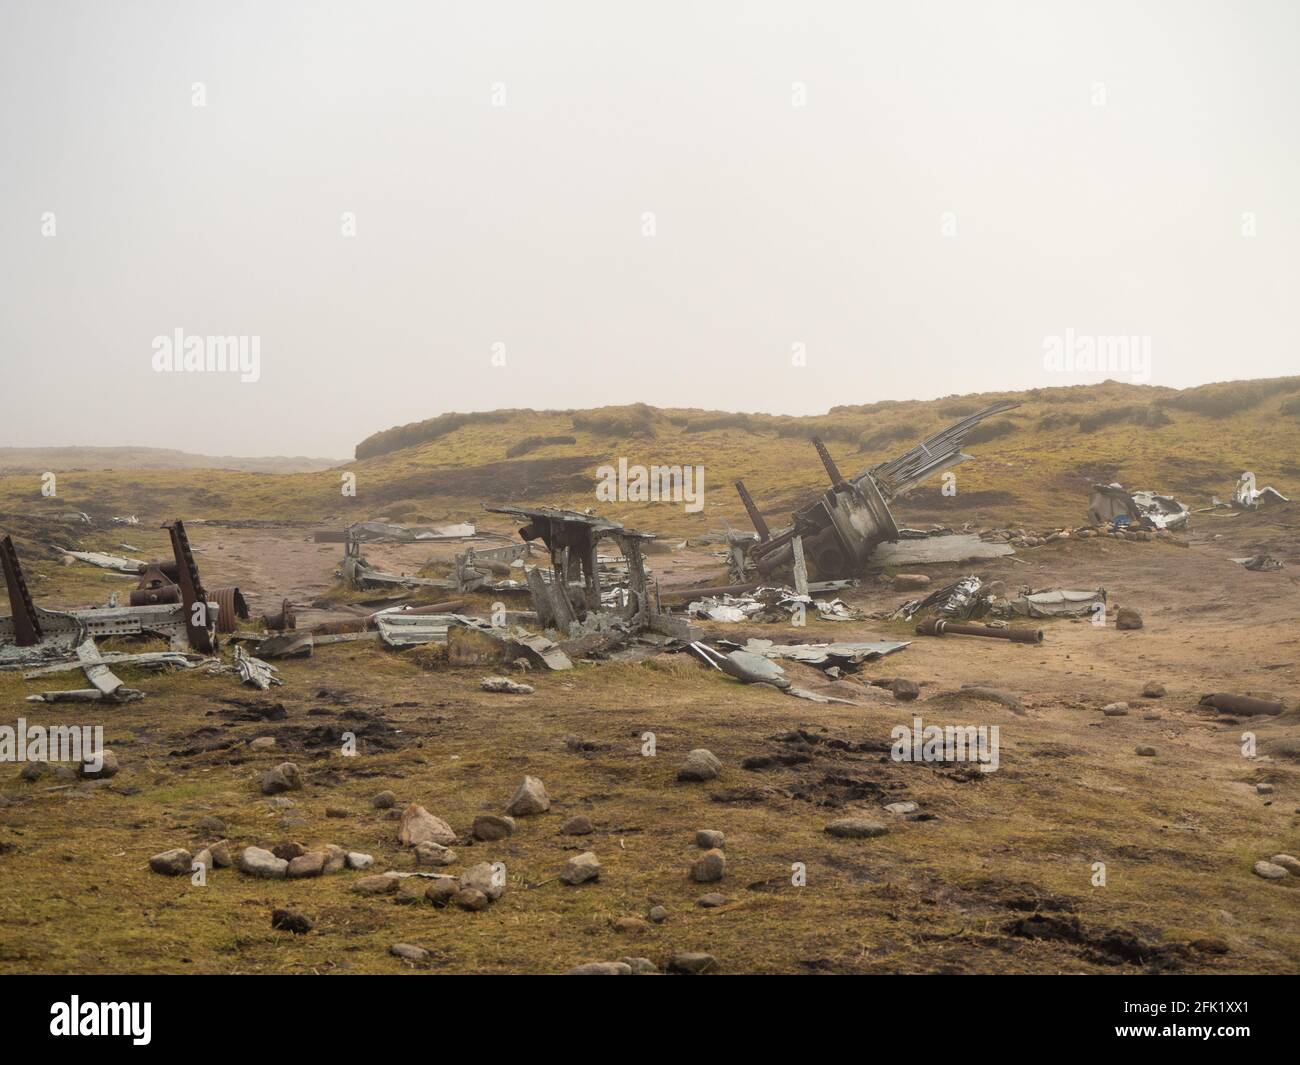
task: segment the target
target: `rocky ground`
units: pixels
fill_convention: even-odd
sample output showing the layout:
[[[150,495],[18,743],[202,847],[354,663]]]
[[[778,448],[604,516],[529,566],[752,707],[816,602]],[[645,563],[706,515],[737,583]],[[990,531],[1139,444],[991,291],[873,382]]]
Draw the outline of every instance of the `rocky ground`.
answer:
[[[1062,540],[979,565],[929,567],[935,582],[972,571],[1014,586],[1107,588],[1111,624],[1048,620],[1041,646],[961,637],[923,638],[898,622],[704,625],[711,638],[912,639],[911,646],[834,685],[853,705],[802,702],[765,685],[743,686],[683,654],[510,676],[532,694],[483,691],[484,670],[450,669],[370,643],[320,647],[311,659],[280,662],[284,686],[259,694],[227,674],[119,672],[146,699],[106,709],[24,702],[28,694],[65,684],[0,674],[4,722],[103,724],[118,772],[102,780],[0,767],[0,972],[564,972],[579,966],[706,972],[1300,972],[1300,875],[1259,876],[1256,862],[1300,853],[1300,720],[1293,709],[1279,718],[1232,719],[1197,705],[1202,693],[1232,690],[1294,701],[1300,642],[1295,626],[1300,550],[1295,518],[1196,516],[1191,534],[1171,541]],[[306,543],[301,530],[192,531],[206,580],[249,584],[258,609],[330,589],[339,546]],[[998,771],[890,759],[890,730],[917,717],[928,723],[999,727]],[[710,548],[685,546],[650,559],[665,583],[721,575]],[[843,597],[866,612],[885,611],[914,596],[873,579]],[[1251,573],[1228,559],[1265,551],[1290,563],[1280,571]],[[920,697],[908,702],[863,682],[888,677],[914,681]],[[432,551],[397,547],[376,562],[416,565]],[[1139,611],[1142,629],[1116,630],[1117,607]],[[1004,694],[1003,702],[961,691],[972,683]],[[188,871],[195,856],[205,865],[201,884]]]

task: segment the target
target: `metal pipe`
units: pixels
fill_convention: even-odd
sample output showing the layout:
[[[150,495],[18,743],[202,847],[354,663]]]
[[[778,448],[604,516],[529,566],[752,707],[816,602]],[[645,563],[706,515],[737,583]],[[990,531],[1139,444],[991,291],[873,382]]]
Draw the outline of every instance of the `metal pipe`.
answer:
[[[1041,643],[1043,639],[1043,631],[1024,628],[997,628],[980,624],[955,622],[936,618],[928,618],[918,624],[916,630],[918,635],[941,636],[950,633],[1003,639],[1021,643]]]

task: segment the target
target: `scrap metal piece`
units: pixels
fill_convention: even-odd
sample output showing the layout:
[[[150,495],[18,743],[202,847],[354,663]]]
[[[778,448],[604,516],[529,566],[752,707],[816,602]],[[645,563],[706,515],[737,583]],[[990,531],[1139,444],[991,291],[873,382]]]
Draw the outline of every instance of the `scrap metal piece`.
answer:
[[[770,640],[762,640],[750,638],[744,647],[745,651],[769,658],[788,659],[823,668],[838,667],[842,669],[856,666],[902,650],[910,645],[910,641],[852,641],[829,643],[777,645]]]
[[[1118,482],[1105,485],[1094,483],[1089,502],[1089,517],[1096,525],[1117,524],[1141,525],[1149,528],[1175,530],[1186,527],[1189,516],[1189,508],[1174,498],[1148,490],[1126,491]]]
[[[207,654],[216,653],[218,645],[215,633],[215,621],[208,607],[208,597],[203,587],[183,523],[179,518],[171,523],[163,526],[169,533],[177,567],[178,581],[181,592],[185,628],[190,645],[200,652]]]
[[[771,539],[770,529],[745,486],[742,480],[737,479],[734,483],[736,489],[755,529],[760,541],[765,542]]]
[[[297,620],[289,600],[284,597],[279,612],[272,614],[264,614],[261,619],[268,630],[276,631],[291,630],[296,628]]]
[[[101,552],[89,552],[64,550],[63,554],[96,567],[133,575],[143,572],[144,566],[140,561]]]
[[[235,649],[234,658],[235,666],[243,682],[264,691],[275,685],[282,685],[283,681],[277,676],[278,670],[267,662],[247,654],[237,645]]]
[[[217,604],[216,629],[219,633],[235,633],[237,620],[248,620],[250,616],[249,607],[239,588],[235,586],[214,589],[211,594],[212,600]]]
[[[1285,703],[1278,701],[1266,700],[1250,696],[1227,693],[1204,694],[1199,701],[1199,705],[1206,706],[1221,712],[1245,716],[1273,716],[1281,714],[1285,711]]]
[[[15,636],[15,642],[20,647],[34,646],[43,639],[43,631],[40,619],[26,583],[17,554],[10,536],[6,534],[0,541],[0,563],[8,591],[11,613],[11,622]]]
[[[1023,628],[1000,628],[972,623],[960,623],[938,618],[927,618],[917,625],[916,631],[919,635],[940,636],[950,633],[1003,639],[1020,643],[1041,643],[1043,639],[1043,631]]]

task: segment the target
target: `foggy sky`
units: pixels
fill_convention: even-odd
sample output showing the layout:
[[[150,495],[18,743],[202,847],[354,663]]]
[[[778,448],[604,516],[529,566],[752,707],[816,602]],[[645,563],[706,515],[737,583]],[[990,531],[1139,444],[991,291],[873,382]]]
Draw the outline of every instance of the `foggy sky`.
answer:
[[[221,454],[347,456],[369,432],[451,410],[584,407],[626,402],[801,414],[841,404],[1092,381],[1119,374],[1062,374],[1044,370],[1044,338],[1067,334],[1149,337],[1152,384],[1176,386],[1297,372],[1300,6],[1292,2],[758,3],[483,2],[207,3],[0,0],[0,446],[145,444]],[[184,333],[260,337],[261,376],[154,372],[154,337]],[[343,212],[355,214],[356,236],[341,235]]]

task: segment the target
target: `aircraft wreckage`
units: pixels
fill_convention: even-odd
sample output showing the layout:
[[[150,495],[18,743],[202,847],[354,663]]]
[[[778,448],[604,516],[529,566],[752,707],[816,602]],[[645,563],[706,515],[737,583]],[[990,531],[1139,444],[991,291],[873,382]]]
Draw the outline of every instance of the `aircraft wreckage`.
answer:
[[[796,579],[832,580],[859,576],[878,546],[899,541],[901,535],[888,506],[889,501],[905,493],[929,477],[971,458],[960,450],[968,433],[985,419],[1020,406],[1017,402],[999,401],[930,436],[898,458],[871,467],[851,479],[843,476],[820,439],[812,439],[832,485],[821,498],[795,512],[790,526],[773,533],[741,480],[734,483],[758,535],[744,550],[744,567],[754,567],[764,578],[786,568],[796,572]]]

